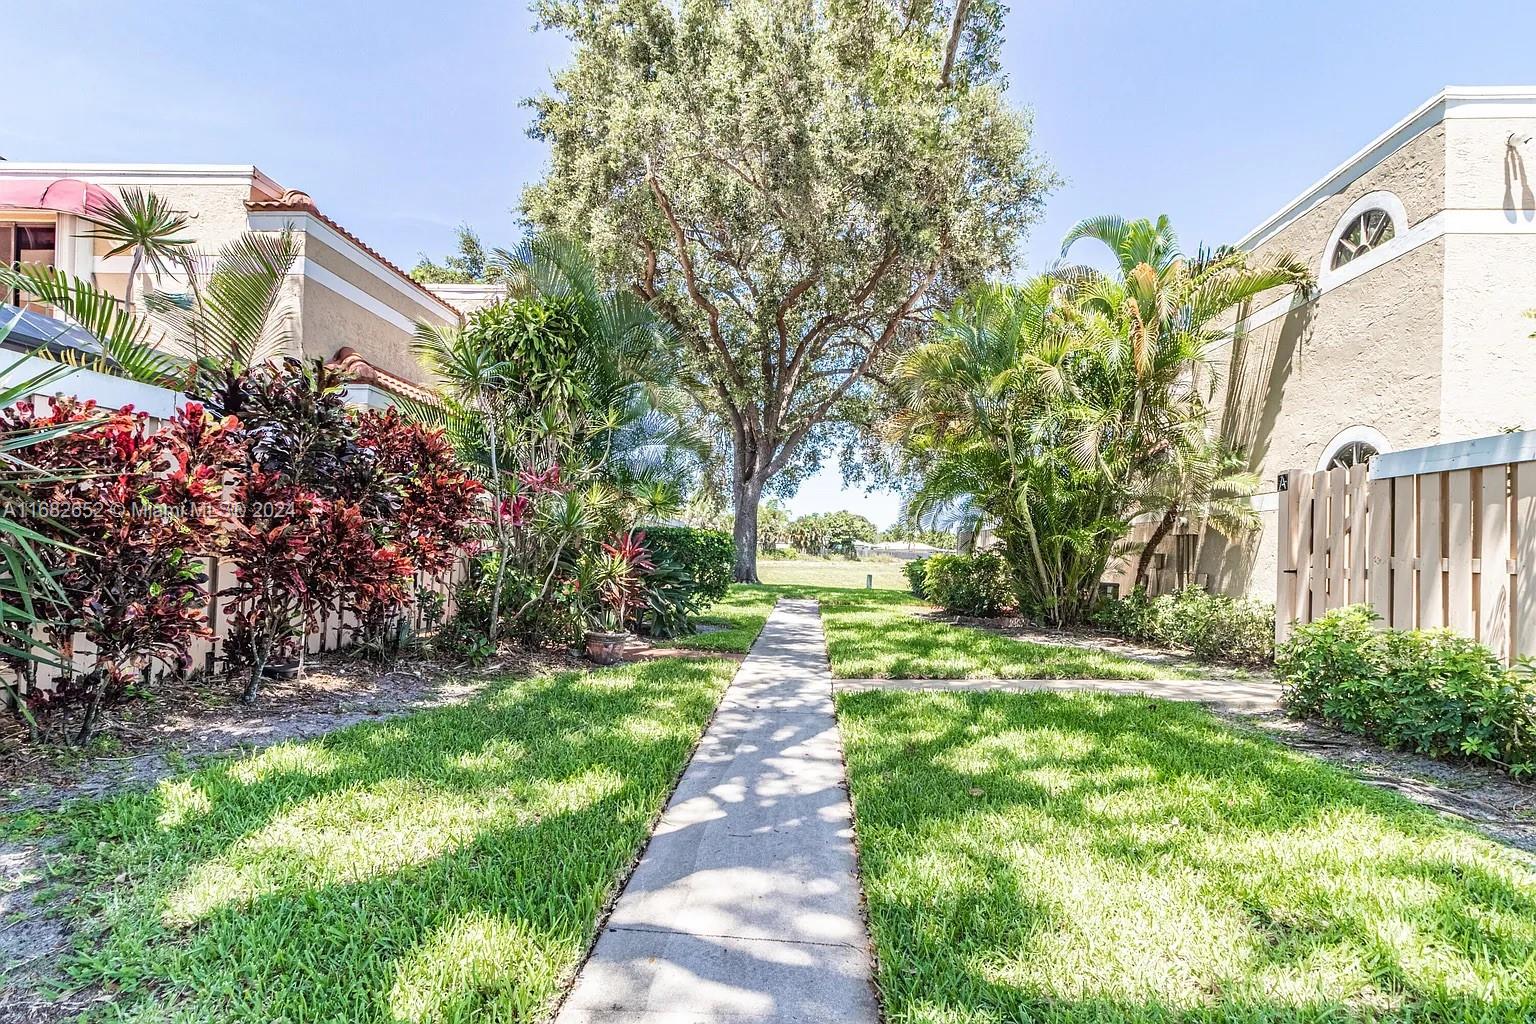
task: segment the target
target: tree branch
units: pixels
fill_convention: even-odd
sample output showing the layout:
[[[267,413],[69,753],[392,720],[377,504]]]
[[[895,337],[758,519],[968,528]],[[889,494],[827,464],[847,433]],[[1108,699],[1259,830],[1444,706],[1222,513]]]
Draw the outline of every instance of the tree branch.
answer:
[[[951,85],[952,74],[959,43],[963,32],[971,0],[958,0],[945,53],[940,79],[940,86],[948,89]]]

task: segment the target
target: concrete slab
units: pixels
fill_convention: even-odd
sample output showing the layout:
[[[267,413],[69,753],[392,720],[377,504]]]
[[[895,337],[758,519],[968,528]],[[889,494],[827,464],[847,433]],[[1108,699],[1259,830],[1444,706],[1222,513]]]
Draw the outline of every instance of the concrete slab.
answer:
[[[826,1024],[876,1024],[878,1019],[867,933],[862,917],[841,743],[832,705],[832,686],[816,603],[781,599],[726,694],[645,852],[558,1016],[555,1024],[607,1024],[626,1020],[664,1024]]]
[[[1158,697],[1173,700],[1194,701],[1222,710],[1245,714],[1261,714],[1279,710],[1281,687],[1271,680],[1200,679],[1124,680],[1100,679],[1011,679],[989,678],[941,680],[860,678],[834,680],[834,688],[840,692],[856,692],[874,689],[951,692],[1022,692],[1041,691],[1064,692],[1085,691]]]

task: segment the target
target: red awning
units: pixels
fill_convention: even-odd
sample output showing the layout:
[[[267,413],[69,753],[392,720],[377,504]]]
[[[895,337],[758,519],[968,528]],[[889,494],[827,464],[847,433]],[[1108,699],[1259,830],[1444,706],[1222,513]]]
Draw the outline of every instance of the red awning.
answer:
[[[93,215],[114,202],[114,197],[100,187],[76,179],[66,178],[25,178],[21,179],[0,179],[0,209],[52,210],[63,213]]]

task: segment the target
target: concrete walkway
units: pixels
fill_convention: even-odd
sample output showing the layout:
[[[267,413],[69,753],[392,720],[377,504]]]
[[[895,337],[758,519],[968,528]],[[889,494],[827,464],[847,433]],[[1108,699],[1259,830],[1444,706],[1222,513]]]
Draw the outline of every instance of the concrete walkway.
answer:
[[[867,933],[861,911],[846,781],[819,612],[814,602],[781,599],[727,692],[639,864],[555,1023],[664,1022],[668,1024],[878,1024]]]
[[[966,679],[868,679],[838,679],[833,683],[837,690],[854,692],[873,689],[937,691],[1058,692],[1091,691],[1125,695],[1139,695],[1202,703],[1220,710],[1244,714],[1262,714],[1279,710],[1280,685],[1269,679],[1240,680],[1231,678],[1209,679],[1115,680],[1111,679],[1012,679],[990,678]]]

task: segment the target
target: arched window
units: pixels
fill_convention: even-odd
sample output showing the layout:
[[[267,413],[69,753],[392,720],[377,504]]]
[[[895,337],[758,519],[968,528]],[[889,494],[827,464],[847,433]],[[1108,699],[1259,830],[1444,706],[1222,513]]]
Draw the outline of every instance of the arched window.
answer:
[[[1401,199],[1391,191],[1377,190],[1358,196],[1341,214],[1321,251],[1318,267],[1318,286],[1325,291],[1332,284],[1363,272],[1391,257],[1393,251],[1401,248],[1409,231],[1407,211]]]
[[[1379,454],[1393,450],[1390,443],[1380,431],[1361,423],[1340,431],[1324,447],[1316,468],[1321,471],[1337,468],[1350,468],[1367,464]]]
[[[1331,268],[1336,270],[1358,257],[1390,241],[1395,235],[1395,226],[1391,216],[1385,209],[1373,208],[1361,213],[1352,220],[1341,234],[1335,244],[1331,259]]]
[[[1373,445],[1366,441],[1352,441],[1335,450],[1327,462],[1325,469],[1348,468],[1366,464],[1380,453]]]

